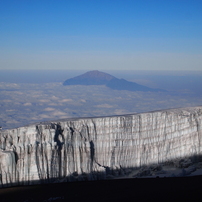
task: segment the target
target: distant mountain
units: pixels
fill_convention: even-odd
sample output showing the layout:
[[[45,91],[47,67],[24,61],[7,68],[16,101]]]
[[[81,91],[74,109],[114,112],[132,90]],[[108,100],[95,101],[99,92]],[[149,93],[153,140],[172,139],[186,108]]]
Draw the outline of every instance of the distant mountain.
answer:
[[[73,78],[68,79],[62,84],[65,85],[105,85],[110,88],[115,90],[119,90],[138,91],[142,91],[146,92],[150,91],[153,92],[164,91],[166,90],[159,89],[155,89],[151,88],[138,84],[137,83],[128,81],[124,79],[119,79],[109,74],[95,70],[94,71],[90,71],[83,74],[79,76],[77,76]]]

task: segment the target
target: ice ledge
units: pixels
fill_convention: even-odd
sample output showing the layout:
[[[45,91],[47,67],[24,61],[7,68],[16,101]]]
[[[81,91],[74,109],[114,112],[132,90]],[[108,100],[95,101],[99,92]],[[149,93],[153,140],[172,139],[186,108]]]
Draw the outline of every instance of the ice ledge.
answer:
[[[104,179],[110,176],[116,176],[125,175],[131,170],[149,165],[173,162],[179,159],[183,159],[187,158],[191,161],[199,161],[202,151],[202,106],[196,107],[163,110],[138,114],[132,114],[116,116],[89,118],[83,118],[65,119],[56,121],[40,123],[9,130],[0,131],[0,182],[1,186],[39,183],[59,181],[88,180]]]

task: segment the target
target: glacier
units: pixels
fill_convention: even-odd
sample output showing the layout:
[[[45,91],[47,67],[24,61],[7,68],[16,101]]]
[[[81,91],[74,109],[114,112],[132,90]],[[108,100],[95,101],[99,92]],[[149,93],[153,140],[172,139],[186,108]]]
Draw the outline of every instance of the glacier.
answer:
[[[136,114],[103,117],[66,119],[48,122],[43,122],[13,129],[3,130],[0,131],[0,187],[11,186],[58,182],[106,179],[107,176],[113,173],[119,175],[128,169],[142,167],[146,165],[158,164],[188,157],[196,157],[202,155],[202,106],[185,108],[172,109]]]

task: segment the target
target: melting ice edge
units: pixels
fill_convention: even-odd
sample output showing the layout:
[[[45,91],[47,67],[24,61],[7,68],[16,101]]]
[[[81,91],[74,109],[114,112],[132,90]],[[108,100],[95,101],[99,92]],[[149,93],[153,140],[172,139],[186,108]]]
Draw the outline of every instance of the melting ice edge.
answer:
[[[110,176],[116,176],[124,175],[130,170],[150,165],[173,162],[177,159],[190,158],[194,161],[199,161],[198,157],[202,156],[202,106],[196,107],[173,109],[137,114],[105,117],[68,119],[64,120],[40,123],[9,130],[0,131],[0,186],[11,186],[58,182],[107,179]]]

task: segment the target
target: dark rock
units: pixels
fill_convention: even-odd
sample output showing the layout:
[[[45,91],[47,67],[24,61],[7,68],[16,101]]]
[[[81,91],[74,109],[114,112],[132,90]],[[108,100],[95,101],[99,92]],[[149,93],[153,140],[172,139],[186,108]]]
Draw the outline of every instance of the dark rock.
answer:
[[[86,72],[86,73],[76,77],[68,79],[62,84],[65,85],[105,85],[110,88],[115,90],[119,90],[138,91],[142,91],[147,92],[149,91],[151,92],[166,91],[161,89],[156,89],[150,88],[142,85],[136,84],[138,83],[128,81],[124,79],[119,79],[109,74],[95,70],[96,71],[92,71]]]

